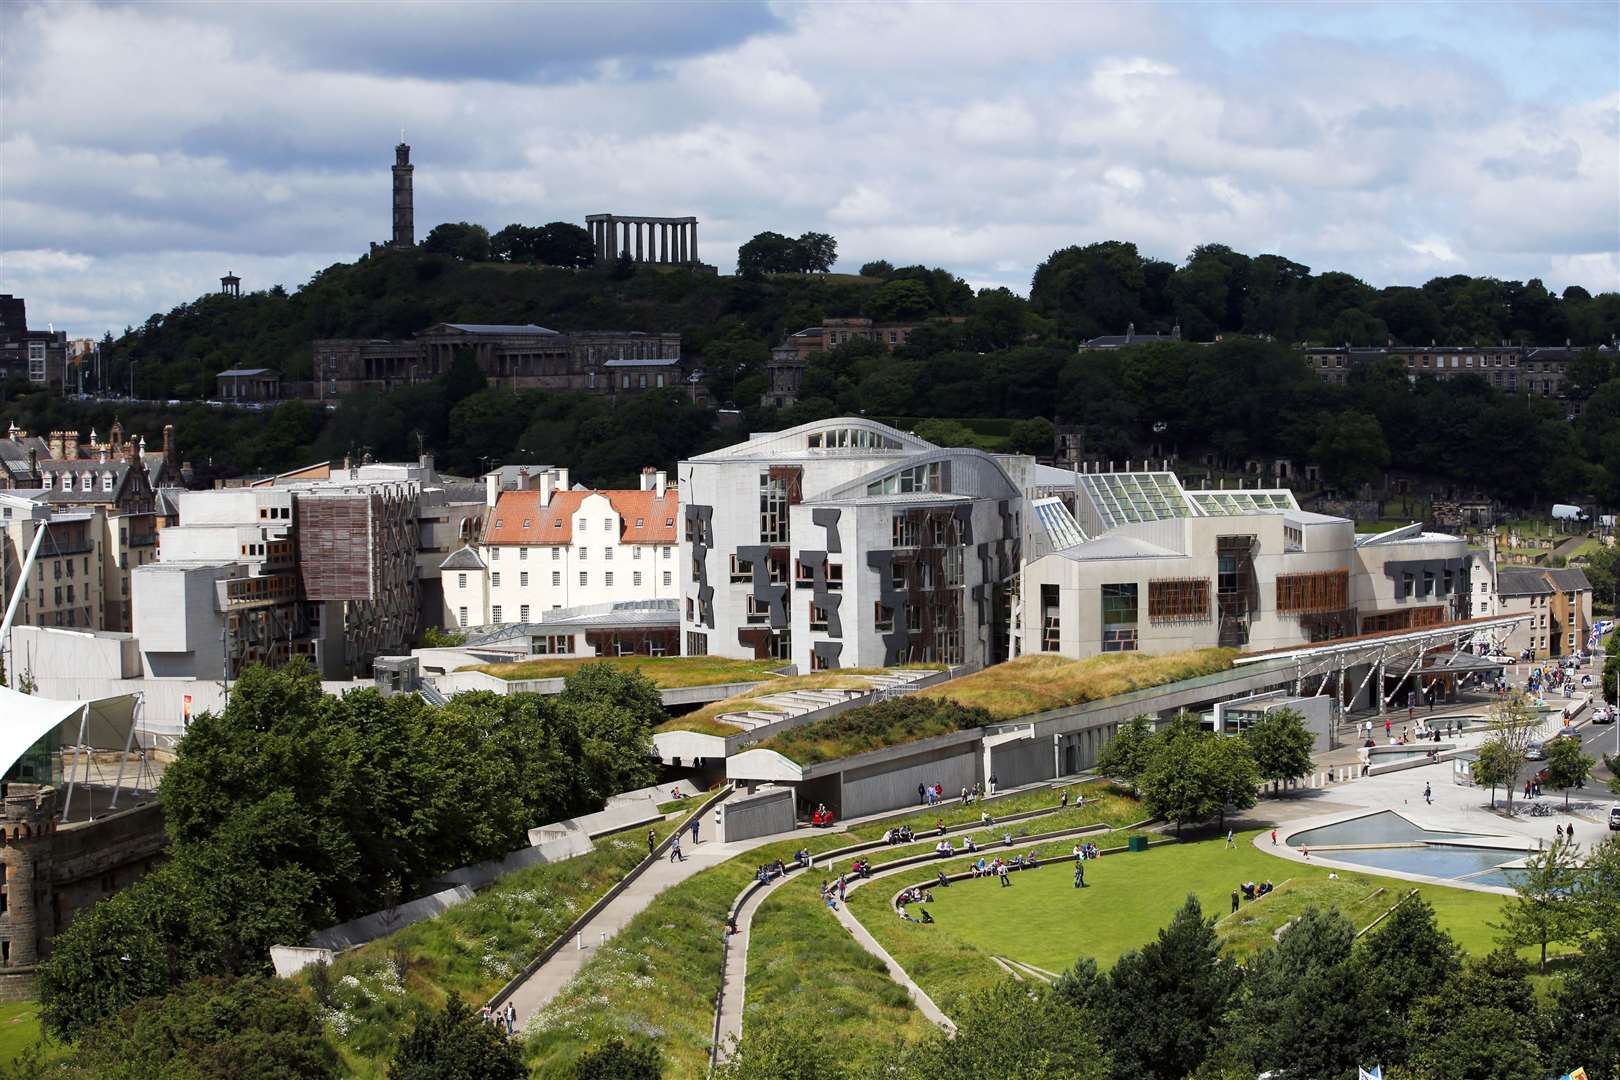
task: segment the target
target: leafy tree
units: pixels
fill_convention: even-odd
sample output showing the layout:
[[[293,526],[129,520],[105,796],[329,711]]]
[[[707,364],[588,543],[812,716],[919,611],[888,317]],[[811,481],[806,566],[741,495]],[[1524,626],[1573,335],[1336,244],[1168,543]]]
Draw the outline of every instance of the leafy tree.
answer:
[[[882,278],[887,277],[893,273],[894,269],[893,265],[887,260],[879,259],[862,264],[859,271],[861,276]]]
[[[1573,844],[1560,840],[1544,851],[1527,855],[1524,870],[1514,874],[1510,882],[1518,899],[1503,908],[1503,922],[1494,925],[1502,942],[1517,947],[1536,944],[1540,950],[1540,970],[1545,973],[1547,948],[1550,943],[1575,943],[1585,936],[1586,929],[1580,905],[1571,897],[1579,872]]]
[[[1056,441],[1056,430],[1051,422],[1040,416],[1032,419],[1016,421],[1010,426],[1008,440],[1008,449],[1013,452],[1048,457],[1054,452]]]
[[[573,1065],[572,1080],[661,1080],[664,1072],[663,1063],[656,1046],[648,1043],[631,1043],[615,1037],[586,1051]]]
[[[1354,928],[1342,914],[1309,907],[1273,947],[1257,956],[1245,969],[1239,999],[1227,1028],[1250,1067],[1248,1076],[1264,1070],[1278,1077],[1303,1079],[1350,1074],[1365,1059],[1362,991],[1353,962]]]
[[[452,993],[442,1011],[420,1015],[411,1031],[401,1042],[388,1071],[388,1080],[459,1080],[476,1077],[486,1080],[524,1080],[528,1075],[517,1044],[508,1040],[491,1025],[486,1023],[457,994]]]
[[[1490,740],[1499,744],[1500,750],[1493,752],[1500,756],[1503,764],[1510,765],[1509,779],[1506,783],[1508,808],[1511,814],[1514,793],[1513,783],[1527,758],[1529,744],[1540,729],[1541,720],[1524,691],[1515,690],[1491,706],[1487,729],[1490,734]]]
[[[1310,771],[1315,738],[1305,725],[1305,718],[1297,709],[1283,708],[1269,711],[1249,725],[1244,736],[1252,752],[1256,768],[1261,778],[1272,782],[1274,792],[1280,783],[1299,777]]]
[[[1560,737],[1551,740],[1546,749],[1546,769],[1549,786],[1563,790],[1565,797],[1565,808],[1568,809],[1569,789],[1573,787],[1583,787],[1597,760],[1583,751],[1578,738]]]
[[[1243,740],[1223,737],[1202,730],[1197,719],[1183,713],[1156,739],[1138,782],[1144,805],[1152,815],[1175,822],[1178,832],[1182,824],[1219,816],[1223,824],[1226,807],[1246,808],[1254,804],[1259,779],[1249,747]]]
[[[737,272],[739,276],[754,277],[795,268],[794,243],[791,238],[772,231],[767,231],[757,234],[738,249]]]
[[[1470,763],[1470,771],[1474,784],[1481,786],[1489,786],[1491,790],[1491,805],[1494,809],[1495,790],[1499,786],[1507,787],[1510,793],[1523,759],[1512,752],[1501,739],[1490,739],[1481,745],[1474,760]]]
[[[1556,985],[1549,1017],[1550,1036],[1546,1044],[1556,1050],[1543,1075],[1584,1064],[1592,1080],[1620,1080],[1620,1025],[1614,1022],[1620,1014],[1620,935],[1611,930],[1583,943],[1582,948],[1565,977]]]
[[[1350,490],[1377,480],[1388,465],[1391,457],[1381,426],[1373,417],[1358,413],[1342,413],[1323,425],[1322,433],[1313,450],[1313,455],[1322,465],[1325,475],[1337,487]]]
[[[428,234],[420,247],[423,252],[448,255],[460,260],[472,262],[488,261],[491,253],[491,239],[487,230],[482,226],[465,222],[437,224]]]
[[[1126,781],[1135,789],[1142,774],[1146,770],[1156,745],[1153,717],[1140,715],[1125,722],[1104,745],[1098,755],[1096,766],[1100,774]]]
[[[341,1076],[337,1055],[324,1039],[321,1023],[312,1006],[289,984],[272,978],[255,977],[232,980],[209,978],[189,981],[172,993],[140,1002],[104,1019],[79,1040],[73,1063],[106,1080],[142,1080],[154,1076],[204,1080],[277,1080],[292,1076],[317,1080]]]
[[[1620,836],[1611,836],[1590,848],[1579,874],[1579,887],[1572,896],[1580,908],[1580,921],[1596,934],[1620,937]]]
[[[1355,952],[1356,979],[1363,989],[1363,1021],[1375,1057],[1390,1061],[1406,1060],[1408,1043],[1407,1018],[1414,1003],[1437,992],[1461,970],[1461,952],[1454,941],[1437,924],[1432,907],[1415,892],[1402,899],[1377,928],[1362,938]]]
[[[1540,1048],[1543,1033],[1540,1015],[1522,1004],[1535,1000],[1528,967],[1513,951],[1501,950],[1469,963],[1462,974],[1416,1004],[1408,1019],[1412,1048],[1411,1071],[1424,1080],[1542,1080],[1550,1071]]]
[[[941,447],[978,447],[982,445],[978,435],[961,422],[952,420],[930,419],[918,423],[914,430],[919,437]]]
[[[837,240],[829,234],[813,232],[805,232],[794,243],[794,256],[797,264],[795,268],[803,272],[827,273],[836,261]]]
[[[1104,1046],[1112,1053],[1114,1076],[1180,1080],[1197,1068],[1217,1040],[1217,1027],[1239,983],[1240,973],[1232,962],[1222,957],[1212,918],[1205,918],[1195,897],[1189,896],[1185,905],[1159,933],[1157,940],[1122,956],[1109,975],[1110,993],[1100,1019]]]
[[[903,1055],[903,1075],[917,1077],[996,1077],[1008,1080],[1044,1080],[1053,1076],[1071,1080],[1103,1080],[1110,1075],[1108,1060],[1085,1018],[1064,995],[1049,991],[1032,991],[1010,980],[961,999],[954,1010],[955,1035],[936,1032]]]
[[[927,316],[932,306],[932,300],[926,288],[915,280],[890,280],[878,288],[868,304],[868,312],[873,319],[880,322],[902,322],[919,320]]]

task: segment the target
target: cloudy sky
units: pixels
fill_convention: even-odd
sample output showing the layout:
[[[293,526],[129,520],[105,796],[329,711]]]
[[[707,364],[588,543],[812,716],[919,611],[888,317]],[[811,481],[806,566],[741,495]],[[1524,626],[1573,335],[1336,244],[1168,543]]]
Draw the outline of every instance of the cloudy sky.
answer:
[[[874,257],[947,266],[974,283],[1026,290],[1032,268],[1057,246],[1118,238],[1178,262],[1200,241],[1285,254],[1317,269],[1346,269],[1380,286],[1460,272],[1620,289],[1620,6],[1613,4],[1313,4],[531,3],[30,4],[0,3],[0,290],[26,296],[31,322],[97,335],[196,296],[233,269],[249,288],[294,287],[331,262],[352,259],[390,231],[389,164],[402,127],[415,150],[418,236],[442,220],[540,223],[603,211],[700,217],[700,255],[729,273],[738,244],[759,230],[833,232],[846,270]]]

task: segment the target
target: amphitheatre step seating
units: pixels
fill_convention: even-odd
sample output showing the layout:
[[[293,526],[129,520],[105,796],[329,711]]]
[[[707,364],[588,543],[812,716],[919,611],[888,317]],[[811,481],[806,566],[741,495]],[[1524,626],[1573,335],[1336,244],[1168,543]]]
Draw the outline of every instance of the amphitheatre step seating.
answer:
[[[890,671],[882,674],[853,676],[868,684],[863,688],[802,689],[756,695],[747,700],[763,708],[721,713],[717,719],[746,731],[875,694],[900,692],[910,685],[935,673],[929,669]]]

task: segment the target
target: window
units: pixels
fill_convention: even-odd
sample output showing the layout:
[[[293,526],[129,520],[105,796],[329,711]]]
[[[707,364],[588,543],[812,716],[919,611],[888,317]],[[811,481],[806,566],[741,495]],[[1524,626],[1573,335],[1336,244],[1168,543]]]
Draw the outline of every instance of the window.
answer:
[[[531,645],[531,651],[539,655],[558,655],[571,654],[574,650],[574,635],[540,635],[532,638]]]
[[[525,604],[526,605],[520,605],[520,617],[519,621],[525,623],[529,621],[530,606]]]
[[[498,588],[500,585],[500,572],[495,572],[490,575],[492,588]]]
[[[1402,590],[1398,598],[1405,598],[1413,595],[1415,584],[1415,575],[1411,572],[1404,572],[1402,576]]]
[[[560,559],[560,547],[554,546],[550,549],[552,553],[551,557],[554,562]]]
[[[692,656],[699,656],[708,655],[707,642],[707,634],[688,631],[685,636],[685,655]]]
[[[896,548],[917,546],[919,542],[919,530],[917,522],[910,520],[905,514],[896,514],[892,516],[891,529],[891,546]]]
[[[894,609],[879,603],[874,603],[874,632],[891,632],[894,628]]]
[[[560,587],[561,583],[561,571],[553,571],[551,575],[551,585],[554,587]]]
[[[588,587],[588,572],[582,570],[579,574],[579,585],[582,587]]]
[[[671,558],[672,552],[672,546],[664,546],[662,550],[662,557],[666,559]]]
[[[1348,605],[1348,571],[1324,571],[1322,572],[1278,575],[1276,582],[1276,610],[1280,613],[1318,613],[1344,610]]]
[[[644,527],[644,518],[637,518],[635,521],[635,527],[639,529]]]
[[[1042,628],[1041,652],[1058,652],[1060,648],[1060,615],[1058,586],[1054,584],[1042,584],[1040,588]]]
[[[1209,579],[1193,579],[1162,579],[1149,581],[1149,620],[1154,623],[1165,623],[1207,621],[1210,617]]]
[[[1137,646],[1137,626],[1138,618],[1137,585],[1133,583],[1104,584],[1101,591],[1102,623],[1103,629],[1102,652],[1136,651]]]
[[[613,572],[606,572],[604,575],[604,587],[611,588],[613,585]]]
[[[829,590],[841,590],[843,582],[843,575],[842,564],[829,562],[826,566],[827,583],[825,587]]]
[[[613,531],[614,523],[614,519],[610,518],[605,518],[603,521],[603,525],[604,531],[610,533]]]
[[[519,547],[519,555],[520,561],[526,561],[529,556],[529,548],[525,547]]]
[[[503,621],[501,605],[494,605],[491,610],[492,612],[492,620],[494,624],[501,624]]]
[[[504,527],[504,523],[503,519],[496,518],[494,523],[494,527],[498,530]]]
[[[810,631],[826,631],[828,627],[828,617],[827,610],[822,606],[812,603],[810,607]]]
[[[812,587],[814,580],[813,569],[796,559],[794,563],[795,575],[795,587],[800,588]]]
[[[941,466],[939,462],[929,462],[898,471],[868,484],[866,491],[869,496],[888,494],[935,493],[942,491],[941,480]]]
[[[582,561],[588,560],[588,549],[584,547],[580,547],[577,551],[577,558]]]
[[[891,565],[890,576],[891,590],[904,590],[907,586],[908,564],[901,561],[896,561]]]
[[[762,601],[752,595],[748,595],[745,599],[745,623],[759,625],[768,624],[770,615],[770,607],[768,601]]]
[[[663,574],[663,585],[668,588],[672,583],[672,573],[666,570]]]
[[[490,561],[499,561],[500,553],[500,547],[490,547],[486,549],[489,557]]]
[[[113,475],[110,473],[104,473],[102,476],[102,492],[111,492],[113,489]]]
[[[770,638],[769,651],[772,658],[780,660],[788,660],[792,659],[791,648],[791,636],[789,631],[784,629],[773,633]]]
[[[639,588],[642,584],[642,573],[638,571],[633,573],[633,587]]]
[[[768,473],[760,473],[759,481],[760,541],[767,544],[780,544],[788,542],[789,526],[787,485],[785,479],[772,476]]]
[[[458,581],[458,588],[463,589],[467,588],[467,575],[464,573],[458,573],[457,577]]]
[[[525,518],[522,522],[522,528],[525,530],[529,530],[532,525],[531,519]]]
[[[611,547],[603,548],[603,557],[605,561],[611,561],[613,556],[613,550]]]
[[[527,588],[529,585],[529,573],[525,571],[520,573],[520,583],[519,581],[520,588]]]
[[[580,531],[585,531],[587,527],[587,519],[583,517],[577,518],[577,529]]]

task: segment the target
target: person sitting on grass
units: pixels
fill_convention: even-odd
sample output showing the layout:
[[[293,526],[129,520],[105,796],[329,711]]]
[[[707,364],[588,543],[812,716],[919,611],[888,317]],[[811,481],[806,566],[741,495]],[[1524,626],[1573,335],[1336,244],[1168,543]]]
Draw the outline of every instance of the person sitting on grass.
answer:
[[[806,868],[810,865],[810,854],[807,849],[801,849],[795,854],[795,859],[801,869]]]
[[[936,877],[940,887],[949,887],[950,881],[948,876],[943,869],[936,870]]]
[[[925,924],[933,924],[935,920],[931,916],[926,908],[920,908],[920,923]]]
[[[954,850],[949,840],[943,839],[936,844],[935,852],[939,857],[947,857],[953,854]]]
[[[946,826],[942,819],[936,819],[936,835],[940,836],[944,836],[946,832]]]
[[[964,850],[971,853],[977,851],[977,848],[971,836],[966,836],[964,839]]]
[[[981,814],[980,821],[981,827],[987,826],[992,823],[993,820],[987,811],[981,809]]]
[[[1038,867],[1037,852],[1032,850],[1027,857],[1027,866],[1032,869]]]
[[[1008,847],[1012,846],[1013,840],[1010,832],[1004,832],[1002,838],[1004,846]]]

